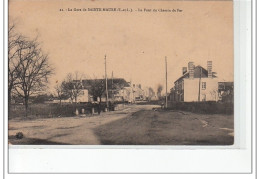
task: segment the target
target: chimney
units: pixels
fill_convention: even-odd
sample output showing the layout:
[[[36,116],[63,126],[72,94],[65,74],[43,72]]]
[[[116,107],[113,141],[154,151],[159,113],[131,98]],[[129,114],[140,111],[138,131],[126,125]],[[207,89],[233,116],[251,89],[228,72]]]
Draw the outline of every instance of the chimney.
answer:
[[[182,70],[182,74],[184,75],[187,71],[187,67],[183,67]]]
[[[212,74],[212,61],[207,61],[207,68],[208,74],[208,78],[212,78],[213,77]]]
[[[189,74],[189,78],[194,78],[194,63],[193,62],[189,62],[188,64]]]

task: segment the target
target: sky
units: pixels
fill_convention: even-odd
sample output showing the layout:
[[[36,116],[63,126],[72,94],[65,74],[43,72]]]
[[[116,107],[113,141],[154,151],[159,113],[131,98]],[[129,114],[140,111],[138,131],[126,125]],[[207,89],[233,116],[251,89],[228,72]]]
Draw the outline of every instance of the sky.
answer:
[[[49,79],[50,83],[50,89],[52,89],[56,81],[62,81],[68,73],[73,73],[77,71],[84,74],[88,78],[96,77],[101,78],[105,76],[104,57],[106,54],[107,64],[107,74],[110,79],[113,70],[114,78],[124,78],[133,83],[137,83],[154,88],[161,84],[165,87],[165,56],[167,56],[168,82],[168,90],[173,87],[174,81],[182,75],[182,67],[188,66],[188,62],[191,61],[196,65],[200,65],[206,68],[207,60],[213,61],[213,70],[217,75],[221,81],[233,81],[234,76],[233,31],[233,1],[227,1],[108,1],[101,1],[65,0],[61,1],[43,0],[9,0],[9,19],[16,23],[16,27],[17,31],[32,39],[37,36],[44,52],[49,54],[49,62],[55,69],[55,74]],[[66,9],[101,8],[105,7],[114,8],[131,8],[134,12],[120,12],[66,11]],[[134,11],[138,9],[145,9],[179,9],[183,12],[140,12]]]

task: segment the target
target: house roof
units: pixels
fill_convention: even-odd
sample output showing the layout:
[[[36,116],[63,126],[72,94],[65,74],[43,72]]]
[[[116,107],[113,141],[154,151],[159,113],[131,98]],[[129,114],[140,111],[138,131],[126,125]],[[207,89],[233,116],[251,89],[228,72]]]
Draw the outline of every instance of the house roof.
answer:
[[[218,82],[218,86],[220,87],[217,87],[221,90],[226,89],[233,89],[234,85],[234,82]]]
[[[112,79],[111,78],[107,79],[108,88],[110,88],[108,89],[112,88],[112,84],[113,82],[113,87],[117,87],[121,88],[126,87],[130,87],[130,85],[125,79],[121,78],[116,78]],[[105,84],[105,79],[86,79],[81,81],[83,82],[82,83],[85,89],[90,87],[94,81],[99,82],[97,83],[102,82]]]
[[[199,77],[203,78],[207,78],[208,76],[208,71],[204,68],[199,65],[197,66],[195,66],[194,71],[194,78],[201,78]],[[187,72],[184,74],[175,81],[174,83],[178,81],[183,79],[184,78],[189,78],[190,76],[189,72]],[[214,78],[218,77],[214,75],[215,72],[212,72],[212,77]],[[202,72],[201,74],[199,73]]]

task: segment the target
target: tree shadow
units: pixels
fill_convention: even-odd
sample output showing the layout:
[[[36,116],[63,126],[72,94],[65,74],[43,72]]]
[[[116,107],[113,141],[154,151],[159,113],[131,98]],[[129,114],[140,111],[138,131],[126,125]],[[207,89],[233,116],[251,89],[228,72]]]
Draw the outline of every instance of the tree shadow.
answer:
[[[25,137],[21,139],[18,139],[14,136],[9,136],[9,140],[8,138],[9,144],[16,145],[71,145],[67,143],[56,142],[44,139],[32,138],[27,138]]]

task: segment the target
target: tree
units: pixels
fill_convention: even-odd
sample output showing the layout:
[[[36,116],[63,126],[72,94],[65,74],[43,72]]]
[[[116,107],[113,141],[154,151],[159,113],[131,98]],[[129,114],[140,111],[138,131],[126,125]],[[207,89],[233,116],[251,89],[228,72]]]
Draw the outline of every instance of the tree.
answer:
[[[158,100],[161,96],[161,93],[163,89],[163,87],[160,83],[157,88],[157,94]]]
[[[81,79],[83,75],[81,75],[77,72],[75,72],[74,75],[70,73],[67,75],[66,79],[62,82],[61,86],[62,90],[63,91],[65,96],[68,96],[71,100],[73,103],[73,99],[77,104],[77,99],[81,92],[83,88],[82,81],[82,79]]]
[[[56,81],[56,86],[54,87],[56,92],[56,95],[60,102],[60,106],[61,105],[61,101],[62,99],[66,99],[68,96],[66,96],[66,94],[63,88],[62,84],[60,84],[57,82]]]
[[[27,116],[29,98],[33,95],[38,94],[46,88],[46,84],[48,83],[48,79],[53,72],[53,68],[50,67],[48,60],[48,55],[44,54],[42,50],[36,40],[29,40],[26,38],[20,38],[20,40],[16,43],[16,47],[17,51],[15,56],[16,56],[19,65],[16,65],[16,71],[15,69],[16,79],[16,84],[14,88],[16,94],[24,99],[25,111]]]
[[[81,92],[83,88],[82,81],[82,75],[81,75],[77,72],[74,73],[73,88],[74,88],[73,93],[74,98],[75,102],[76,103],[77,103],[77,99]]]
[[[148,88],[149,92],[148,96],[149,102],[155,95],[155,94],[154,90],[150,87]]]
[[[20,43],[25,40],[25,37],[24,37],[20,35],[15,32],[15,24],[10,24],[8,30],[8,103],[10,106],[11,100],[11,95],[14,88],[19,82],[17,79],[18,79],[18,69],[21,63],[20,59],[18,55],[19,51],[21,51],[19,44]]]
[[[102,79],[98,79],[94,78],[96,79],[89,80],[89,86],[90,84],[89,92],[93,97],[94,100],[98,98],[99,98],[100,102],[101,102],[102,95],[104,94],[105,90],[105,81]]]
[[[74,98],[73,93],[73,86],[72,77],[71,73],[69,73],[66,78],[62,83],[61,86],[63,92],[64,90],[65,95],[69,97],[70,99],[72,103]]]
[[[218,99],[218,89],[213,89],[215,90],[210,91],[210,94],[211,96],[214,100],[215,101],[219,100]]]

